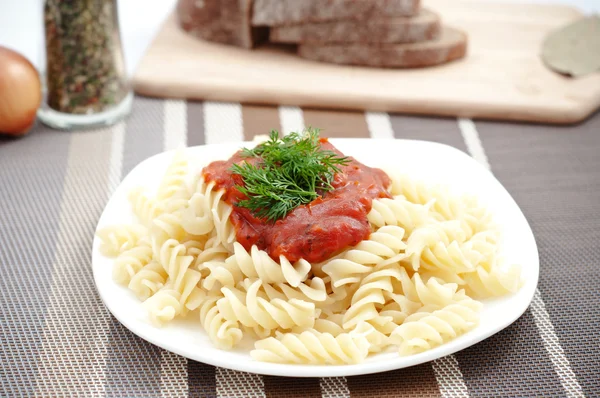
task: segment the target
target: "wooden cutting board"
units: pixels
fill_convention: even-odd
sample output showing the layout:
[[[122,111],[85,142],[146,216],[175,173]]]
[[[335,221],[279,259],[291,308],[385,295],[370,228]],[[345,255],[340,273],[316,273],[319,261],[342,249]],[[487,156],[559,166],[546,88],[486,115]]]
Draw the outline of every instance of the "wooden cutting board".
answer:
[[[425,0],[425,6],[440,13],[445,23],[465,30],[470,38],[467,59],[437,67],[412,70],[386,70],[330,65],[304,60],[296,56],[291,48],[270,46],[251,51],[200,41],[179,30],[173,15],[169,17],[141,63],[134,77],[134,86],[137,93],[150,96],[236,102],[366,110],[568,124],[582,121],[600,106],[600,73],[574,79],[558,75],[545,67],[539,57],[542,40],[549,31],[582,16],[576,9],[563,6],[506,4],[461,0]]]

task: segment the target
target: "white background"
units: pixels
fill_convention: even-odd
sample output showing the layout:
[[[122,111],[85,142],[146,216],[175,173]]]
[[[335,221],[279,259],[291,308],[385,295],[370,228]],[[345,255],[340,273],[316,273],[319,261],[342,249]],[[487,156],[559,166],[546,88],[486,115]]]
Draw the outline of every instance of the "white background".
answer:
[[[176,0],[119,0],[119,7],[122,36],[124,44],[126,62],[128,70],[132,73],[163,21],[175,5]],[[43,0],[0,0],[0,46],[5,46],[16,50],[23,54],[38,67],[41,52],[42,26],[42,20],[41,13]],[[587,13],[600,12],[600,0],[493,0],[497,1],[514,1],[544,3],[556,3],[569,4],[578,8]]]

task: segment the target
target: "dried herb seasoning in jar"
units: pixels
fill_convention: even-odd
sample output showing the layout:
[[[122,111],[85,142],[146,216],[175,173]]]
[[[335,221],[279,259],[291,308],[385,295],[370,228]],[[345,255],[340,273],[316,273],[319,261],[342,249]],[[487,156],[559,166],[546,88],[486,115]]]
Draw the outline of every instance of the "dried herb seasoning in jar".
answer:
[[[46,60],[43,75],[45,86],[45,101],[39,112],[40,119],[45,123],[57,128],[69,128],[112,124],[128,114],[131,108],[132,93],[124,65],[122,47],[119,32],[117,4],[116,0],[45,0],[44,9],[45,49]]]

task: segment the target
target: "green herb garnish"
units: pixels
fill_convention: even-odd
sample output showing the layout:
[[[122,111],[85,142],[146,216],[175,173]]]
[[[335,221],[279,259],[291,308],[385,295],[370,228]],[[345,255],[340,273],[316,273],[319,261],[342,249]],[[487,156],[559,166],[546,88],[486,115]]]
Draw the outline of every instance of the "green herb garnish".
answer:
[[[246,162],[235,164],[230,168],[232,172],[241,176],[244,182],[243,186],[235,187],[248,198],[235,204],[238,206],[247,208],[257,217],[273,222],[284,217],[291,211],[301,205],[310,203],[324,193],[333,189],[331,183],[336,173],[340,172],[339,166],[347,165],[351,159],[338,156],[334,151],[322,150],[319,141],[319,129],[309,128],[302,133],[292,133],[280,139],[277,131],[271,131],[269,140],[252,149],[242,149],[242,156],[260,158],[259,162],[253,164]]]

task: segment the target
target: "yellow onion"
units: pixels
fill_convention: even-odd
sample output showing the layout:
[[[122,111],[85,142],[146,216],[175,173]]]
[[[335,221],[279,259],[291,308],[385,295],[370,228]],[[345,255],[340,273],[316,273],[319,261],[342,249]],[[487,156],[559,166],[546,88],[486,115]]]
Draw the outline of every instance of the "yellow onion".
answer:
[[[24,57],[18,53],[4,47],[0,47],[0,133],[8,134],[16,136],[26,134],[35,121],[36,113],[42,99],[41,87],[39,75],[33,65]]]

